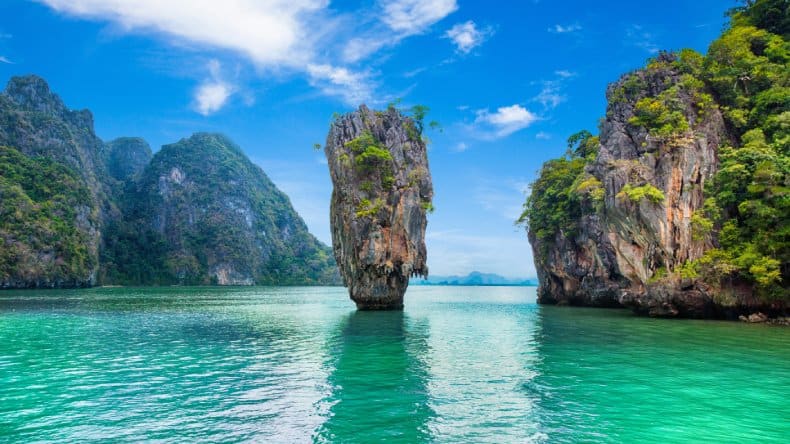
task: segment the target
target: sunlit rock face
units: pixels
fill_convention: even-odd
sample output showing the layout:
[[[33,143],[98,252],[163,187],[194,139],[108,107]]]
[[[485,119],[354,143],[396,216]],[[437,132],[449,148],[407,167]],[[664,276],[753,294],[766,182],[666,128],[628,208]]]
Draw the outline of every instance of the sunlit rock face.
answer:
[[[715,106],[701,113],[691,93],[680,87],[675,99],[689,125],[688,130],[666,138],[652,136],[646,129],[633,124],[636,104],[643,98],[654,98],[683,81],[682,74],[672,66],[673,56],[662,55],[663,66],[631,72],[609,87],[607,92],[608,104],[606,116],[600,127],[600,144],[597,158],[585,168],[586,173],[600,183],[603,197],[599,209],[587,211],[580,220],[578,232],[568,235],[560,232],[548,243],[529,231],[540,281],[538,296],[540,303],[600,306],[628,306],[639,312],[656,316],[709,317],[713,311],[722,309],[708,288],[703,285],[665,276],[667,270],[675,270],[687,260],[697,259],[714,244],[711,234],[694,236],[691,218],[704,205],[703,189],[718,169],[717,148],[728,139],[721,112]],[[662,194],[655,202],[645,198],[632,200],[624,192],[626,186],[651,186]],[[739,305],[751,304],[748,297],[737,296]]]
[[[332,123],[325,147],[325,151],[334,188],[332,196],[330,214],[334,253],[345,285],[358,308],[364,310],[403,309],[403,299],[410,277],[414,275],[427,276],[425,233],[427,222],[426,213],[432,210],[433,189],[428,166],[426,145],[421,136],[422,123],[404,115],[392,106],[384,112],[372,111],[363,105],[356,111],[339,117]]]

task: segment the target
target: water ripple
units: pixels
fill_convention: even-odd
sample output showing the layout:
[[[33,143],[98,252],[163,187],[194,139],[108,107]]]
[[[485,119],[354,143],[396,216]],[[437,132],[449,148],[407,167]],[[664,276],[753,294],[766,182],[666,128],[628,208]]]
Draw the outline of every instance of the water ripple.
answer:
[[[7,292],[0,294],[0,441],[19,442],[157,441],[166,442],[509,442],[781,442],[790,434],[789,329],[729,323],[637,319],[622,311],[539,307],[534,304],[534,288],[497,288],[419,287],[410,289],[404,313],[362,313],[354,312],[343,288],[221,288],[105,289],[46,292]]]

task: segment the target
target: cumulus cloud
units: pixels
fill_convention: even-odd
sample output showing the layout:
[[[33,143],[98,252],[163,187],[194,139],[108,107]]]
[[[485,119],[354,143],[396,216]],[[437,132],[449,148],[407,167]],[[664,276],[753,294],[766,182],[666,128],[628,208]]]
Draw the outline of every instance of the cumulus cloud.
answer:
[[[402,35],[411,35],[421,33],[431,25],[437,22],[458,9],[457,0],[396,0],[390,1],[382,2],[384,15],[381,20],[392,30]]]
[[[549,32],[561,34],[567,33],[571,33],[576,32],[581,30],[583,28],[579,24],[575,24],[565,25],[556,24],[553,26],[548,28]]]
[[[515,104],[510,106],[500,107],[493,113],[486,109],[478,111],[475,121],[476,126],[480,131],[478,135],[485,139],[497,139],[509,136],[511,134],[527,127],[539,120],[538,116],[518,104]]]
[[[355,72],[343,67],[339,67],[327,64],[311,64],[307,66],[307,71],[312,85],[318,88],[327,95],[335,96],[340,98],[349,105],[357,105],[368,100],[372,97],[373,87],[368,74],[364,73]]]
[[[378,6],[379,10],[375,15],[379,19],[366,24],[369,29],[358,34],[346,42],[341,52],[343,61],[350,63],[354,63],[364,59],[384,48],[391,47],[397,44],[407,37],[423,33],[431,26],[458,9],[457,0],[395,0],[393,1],[379,1]]]
[[[327,6],[328,0],[224,0],[219,3],[213,0],[38,0],[57,11],[70,15],[89,19],[106,20],[116,23],[124,30],[160,33],[191,42],[234,51],[245,55],[257,64],[262,66],[281,65],[291,66],[301,64],[309,57],[310,41],[305,37],[311,34],[308,27],[310,15],[318,12]]]
[[[369,72],[355,72],[351,67],[342,65],[355,63],[387,47],[394,46],[406,37],[426,32],[429,27],[459,8],[455,0],[377,0],[372,8],[356,11],[362,20],[338,12],[329,7],[329,0],[169,0],[34,0],[68,16],[111,23],[120,32],[132,32],[163,37],[169,42],[193,49],[221,50],[241,55],[253,63],[258,70],[273,70],[278,73],[304,75],[310,83],[321,91],[350,103],[371,97],[376,83]],[[196,110],[209,115],[225,105],[236,89],[221,79],[213,77],[199,86],[195,93]]]
[[[221,65],[219,61],[215,60],[211,60],[207,67],[211,76],[206,80],[196,89],[194,97],[195,99],[195,107],[196,111],[205,116],[215,113],[225,106],[229,98],[234,91],[234,87],[230,84],[222,79],[221,74]]]
[[[492,32],[490,28],[482,29],[478,29],[476,24],[472,21],[456,24],[445,33],[445,37],[451,40],[455,45],[458,51],[465,54],[469,53],[472,49],[480,45],[489,37]]]

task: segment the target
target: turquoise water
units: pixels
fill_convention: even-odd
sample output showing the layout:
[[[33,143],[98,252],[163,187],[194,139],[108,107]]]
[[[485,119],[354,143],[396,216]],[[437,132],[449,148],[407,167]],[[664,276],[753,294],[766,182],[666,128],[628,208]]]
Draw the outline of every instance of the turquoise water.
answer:
[[[790,328],[735,323],[635,318],[625,311],[536,306],[534,287],[410,287],[404,312],[355,312],[343,288],[221,288],[105,289],[70,291],[0,293],[0,442],[66,442],[113,441],[212,442],[223,441],[289,442],[492,442],[786,442],[790,434]]]

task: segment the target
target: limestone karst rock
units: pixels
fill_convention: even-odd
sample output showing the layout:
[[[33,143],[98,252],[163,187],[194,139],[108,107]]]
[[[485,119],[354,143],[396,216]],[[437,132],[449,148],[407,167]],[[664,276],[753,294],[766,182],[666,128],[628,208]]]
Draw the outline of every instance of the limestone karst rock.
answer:
[[[123,137],[106,143],[95,135],[91,111],[69,109],[40,76],[12,77],[0,95],[0,289],[88,287],[99,284],[138,285],[203,284],[234,285],[261,284],[297,285],[334,285],[341,282],[329,248],[311,234],[287,197],[232,141],[218,134],[199,134],[162,148],[155,156],[144,139]]]
[[[539,239],[531,229],[530,237],[540,278],[539,302],[602,306],[628,306],[652,315],[676,315],[701,316],[709,309],[710,298],[701,288],[660,281],[662,270],[673,270],[688,260],[700,257],[712,244],[711,236],[693,236],[691,216],[703,206],[703,189],[717,169],[716,149],[726,138],[726,129],[720,112],[715,107],[700,113],[692,92],[680,87],[673,99],[689,123],[689,129],[680,135],[662,138],[650,134],[645,128],[634,125],[635,104],[645,97],[656,97],[681,83],[681,74],[673,67],[674,57],[664,53],[654,67],[628,74],[608,88],[607,118],[602,121],[598,156],[585,169],[586,176],[600,188],[602,196],[597,209],[586,212],[578,222],[578,231],[571,236],[559,232],[554,239]],[[628,190],[656,189],[661,198],[656,199],[627,195]]]
[[[334,187],[330,212],[334,254],[351,298],[361,310],[403,309],[403,299],[410,277],[414,275],[427,276],[425,233],[427,222],[426,213],[432,210],[433,189],[428,166],[426,146],[421,136],[422,122],[404,115],[392,106],[382,112],[372,111],[363,105],[356,111],[339,117],[332,123],[325,147],[325,151]]]

